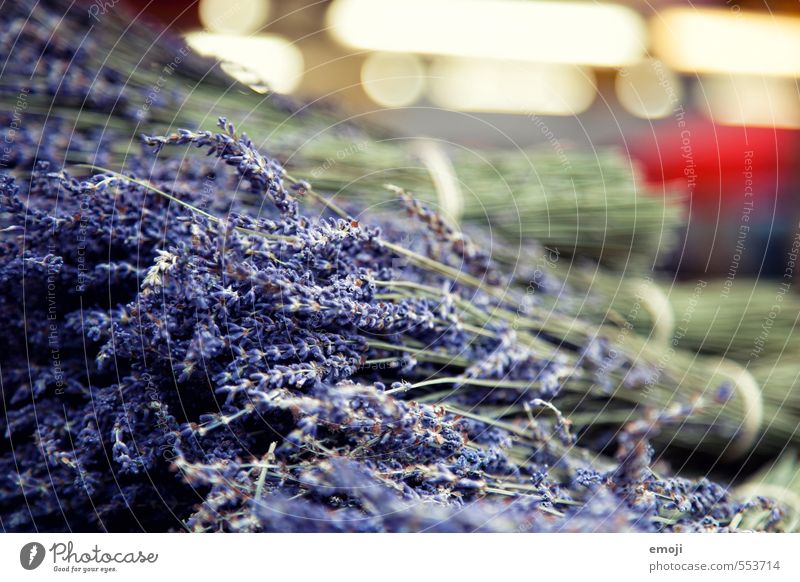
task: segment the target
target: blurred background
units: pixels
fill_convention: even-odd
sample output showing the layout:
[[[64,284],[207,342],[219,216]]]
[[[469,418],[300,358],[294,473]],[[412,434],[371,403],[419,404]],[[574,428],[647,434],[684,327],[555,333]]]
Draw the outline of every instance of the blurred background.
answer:
[[[196,51],[223,60],[226,71],[253,87],[331,103],[349,115],[381,124],[400,136],[429,136],[469,146],[511,148],[539,145],[557,152],[615,145],[637,163],[642,180],[656,191],[674,188],[686,194],[689,226],[672,268],[683,275],[725,276],[735,262],[737,272],[780,275],[800,221],[800,168],[800,4],[797,0],[599,1],[477,0],[214,0],[158,2],[126,0],[133,9],[184,35]]]

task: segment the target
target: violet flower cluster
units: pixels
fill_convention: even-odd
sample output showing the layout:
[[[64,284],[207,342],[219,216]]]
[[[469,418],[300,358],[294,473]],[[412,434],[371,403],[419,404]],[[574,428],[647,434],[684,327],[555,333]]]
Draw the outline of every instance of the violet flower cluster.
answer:
[[[132,156],[124,174],[65,168],[25,156],[0,178],[0,374],[4,412],[0,419],[0,527],[6,531],[520,531],[727,531],[749,511],[768,511],[762,530],[780,530],[783,510],[767,498],[739,502],[722,485],[670,476],[666,467],[653,468],[651,438],[670,417],[637,410],[612,438],[611,451],[561,412],[574,375],[597,372],[591,351],[549,334],[530,335],[514,319],[536,317],[535,301],[509,311],[498,283],[514,280],[473,243],[411,197],[400,197],[411,218],[339,208],[303,182],[289,178],[283,168],[222,118],[218,132],[184,130],[142,140],[162,153],[156,157]],[[175,145],[196,145],[209,156],[169,157]],[[262,199],[258,215],[241,211],[242,196]],[[55,127],[39,136],[56,141],[64,135]],[[636,364],[622,360],[615,368],[632,371]]]

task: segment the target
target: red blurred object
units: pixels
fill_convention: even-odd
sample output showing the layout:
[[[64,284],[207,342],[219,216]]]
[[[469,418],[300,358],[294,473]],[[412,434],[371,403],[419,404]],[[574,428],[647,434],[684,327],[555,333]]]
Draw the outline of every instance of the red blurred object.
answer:
[[[782,186],[796,183],[800,145],[800,131],[773,128],[718,125],[699,115],[687,116],[683,119],[672,118],[652,127],[652,132],[634,137],[630,146],[631,156],[640,163],[647,181],[652,184],[674,183],[691,194],[693,210],[723,213],[726,207],[739,212],[747,186],[752,187],[753,197],[777,198],[781,194]]]

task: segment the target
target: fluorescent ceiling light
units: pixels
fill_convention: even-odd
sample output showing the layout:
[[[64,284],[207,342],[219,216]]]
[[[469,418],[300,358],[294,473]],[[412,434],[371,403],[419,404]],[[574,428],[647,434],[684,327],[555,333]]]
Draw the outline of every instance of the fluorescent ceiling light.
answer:
[[[442,59],[433,64],[429,78],[429,96],[433,102],[444,108],[465,111],[554,115],[574,115],[585,111],[594,100],[596,93],[593,71],[575,65],[516,62],[472,59]]]
[[[718,9],[672,8],[655,17],[652,23],[654,48],[661,59],[676,70],[688,72],[791,76],[800,76],[800,18]]]
[[[335,0],[328,11],[328,23],[335,38],[354,48],[394,52],[405,52],[478,58],[489,58],[579,64],[613,67],[631,64],[641,59],[646,48],[647,32],[645,23],[635,11],[623,6],[603,3],[506,0]]]

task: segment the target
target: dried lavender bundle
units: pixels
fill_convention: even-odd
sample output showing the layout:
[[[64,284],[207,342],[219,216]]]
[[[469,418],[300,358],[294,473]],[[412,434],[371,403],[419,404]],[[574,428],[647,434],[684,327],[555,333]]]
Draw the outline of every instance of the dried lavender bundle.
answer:
[[[797,420],[800,410],[800,381],[799,372],[791,357],[780,356],[767,361],[757,361],[751,367],[752,373],[762,387],[762,396],[764,404],[764,416],[762,433],[759,437],[758,446],[765,449],[771,442],[795,443],[800,440],[800,431]]]
[[[602,331],[595,327],[584,325],[583,319],[599,320],[586,314],[587,296],[582,292],[573,292],[555,277],[560,274],[558,268],[550,268],[546,262],[533,259],[534,268],[531,274],[522,262],[510,280],[487,271],[488,256],[475,250],[475,245],[465,245],[464,238],[456,230],[447,235],[452,239],[446,242],[455,254],[452,264],[484,280],[486,288],[501,283],[511,289],[515,284],[518,291],[513,293],[513,302],[504,302],[505,308],[497,314],[493,324],[501,334],[515,334],[520,331],[527,332],[524,341],[546,347],[547,343],[530,336],[555,336],[556,342],[565,342],[580,346],[608,341],[601,337],[595,342],[595,336],[621,337],[623,341],[601,348],[609,354],[600,354],[592,364],[598,369],[598,374],[570,374],[566,387],[579,391],[580,402],[593,415],[598,406],[605,411],[609,408],[602,401],[598,404],[584,398],[588,388],[601,387],[600,398],[607,398],[617,386],[646,388],[647,399],[629,389],[623,392],[621,402],[636,405],[644,402],[659,406],[674,405],[688,407],[688,402],[696,402],[692,394],[700,392],[706,402],[698,409],[706,411],[697,432],[681,430],[683,437],[692,434],[691,438],[682,440],[691,448],[707,440],[707,446],[719,446],[712,442],[707,430],[709,424],[729,424],[720,431],[724,439],[729,439],[743,428],[743,408],[749,401],[736,398],[719,415],[716,410],[716,374],[709,374],[703,365],[691,365],[699,369],[680,382],[675,379],[685,375],[684,368],[659,364],[660,355],[649,349],[649,369],[640,353],[646,347],[634,336],[628,337],[627,330],[609,329]],[[159,166],[160,176],[154,176],[170,191],[181,189],[175,177],[176,171],[187,171],[187,178],[198,177],[189,158],[179,163],[171,162],[166,166]],[[433,301],[451,301],[437,286],[425,288],[416,283],[414,288],[409,290],[407,282],[393,281],[392,294],[425,292]],[[135,173],[143,174],[150,171],[148,162],[135,156],[129,156],[128,165]],[[625,412],[617,410],[613,415],[605,414],[593,418],[592,423],[617,423],[627,417]],[[186,141],[191,137],[209,139],[209,132],[182,132],[174,135],[177,141]],[[258,196],[239,187],[234,195],[237,201],[249,200]],[[446,353],[427,357],[454,364],[466,358],[453,358],[451,354]],[[469,313],[469,323],[474,327],[485,326],[485,316]],[[69,128],[55,124],[55,139],[43,140],[47,143],[62,143],[61,133]],[[619,351],[627,351],[628,361],[638,361],[642,364],[629,371]],[[408,233],[402,227],[394,232],[398,240],[406,241]],[[674,377],[661,383],[660,378],[666,373],[659,368],[670,368]],[[681,384],[685,397],[674,398],[675,386]],[[407,356],[418,349],[419,345],[409,345],[403,347]],[[545,318],[529,317],[533,308],[545,314]],[[17,149],[23,153],[34,148],[33,137],[31,143]],[[438,241],[431,249],[420,247],[421,252],[437,252]],[[31,163],[35,156],[26,154],[22,156],[24,162]],[[205,191],[211,182],[203,181],[202,187]],[[548,329],[542,329],[543,320],[548,321]],[[415,213],[423,212],[422,207],[418,203]],[[385,354],[382,359],[391,358],[393,354]],[[91,137],[86,135],[85,140],[90,143]],[[604,321],[608,319],[605,315],[598,319]],[[103,151],[103,144],[97,147]]]
[[[596,300],[585,311],[587,318],[602,314],[636,328],[640,334],[647,334],[664,343],[673,342],[689,351],[724,356],[745,364],[771,360],[779,356],[795,354],[800,350],[800,334],[796,331],[800,300],[791,282],[780,280],[739,278],[735,280],[721,279],[684,282],[646,279],[619,279],[598,268],[595,263],[584,266],[571,265],[552,269],[554,274],[563,273],[563,279]]]
[[[781,508],[767,499],[739,503],[721,486],[654,473],[651,437],[698,417],[699,394],[677,395],[669,374],[623,350],[609,367],[608,343],[588,337],[599,330],[575,320],[547,320],[514,289],[485,283],[483,277],[508,279],[471,243],[410,198],[405,202],[418,224],[347,212],[315,193],[308,183],[288,179],[282,167],[222,119],[219,133],[184,131],[145,140],[151,145],[195,144],[212,154],[210,160],[135,160],[127,173],[105,172],[81,180],[60,169],[39,165],[26,183],[3,176],[0,315],[8,332],[0,339],[4,406],[0,517],[6,530],[379,531],[619,531],[709,529],[725,531],[755,511],[775,511],[765,530],[783,528]],[[617,457],[604,458],[576,433],[590,425],[563,413],[570,394],[582,395],[576,409],[609,399],[633,404],[616,435]],[[264,201],[259,216],[242,213],[238,198],[243,191]],[[630,377],[640,377],[609,391],[603,383]],[[660,379],[646,392],[649,365]],[[659,401],[662,384],[677,407]],[[501,411],[522,405],[518,415]]]
[[[739,278],[735,280],[712,280],[700,291],[688,286],[677,286],[669,290],[669,299],[676,313],[691,312],[691,317],[687,317],[682,331],[681,342],[689,348],[708,353],[722,354],[745,363],[771,359],[783,355],[797,354],[800,350],[800,333],[797,329],[800,300],[790,281]]]

